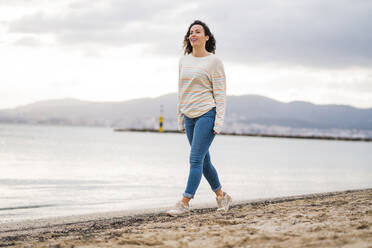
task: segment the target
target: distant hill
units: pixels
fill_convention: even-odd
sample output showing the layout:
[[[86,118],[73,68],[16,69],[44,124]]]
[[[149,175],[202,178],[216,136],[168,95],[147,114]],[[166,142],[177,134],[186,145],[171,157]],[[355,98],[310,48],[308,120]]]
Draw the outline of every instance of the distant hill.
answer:
[[[97,102],[83,101],[71,98],[42,101],[10,109],[0,110],[0,122],[7,123],[22,123],[43,124],[101,126],[124,128],[153,128],[157,126],[160,108],[163,104],[165,120],[165,129],[176,129],[176,117],[177,93],[172,93],[154,98],[143,98],[119,102]],[[262,130],[280,132],[287,132],[295,130],[327,130],[336,129],[372,131],[372,108],[361,109],[345,105],[318,105],[301,101],[295,101],[287,103],[282,102],[258,95],[243,95],[241,96],[228,96],[224,130],[231,132],[262,132]]]
[[[372,108],[365,109],[361,109],[345,105],[337,105],[333,104],[321,105],[317,105],[302,101],[296,101],[285,103],[261,96],[255,95],[245,95],[243,96],[232,96],[228,97],[227,111],[231,117],[244,120],[247,123],[254,123],[268,125],[276,125],[292,127],[315,128],[367,129],[372,130]]]

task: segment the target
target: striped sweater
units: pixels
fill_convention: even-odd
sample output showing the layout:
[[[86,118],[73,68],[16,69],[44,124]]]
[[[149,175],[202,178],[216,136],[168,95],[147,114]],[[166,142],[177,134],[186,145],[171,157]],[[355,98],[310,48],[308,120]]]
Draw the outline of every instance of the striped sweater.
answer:
[[[196,57],[191,54],[189,54],[182,57],[179,61],[179,79],[178,102],[178,128],[181,132],[185,130],[184,123],[184,115],[190,118],[195,118],[200,116],[207,112],[214,107],[216,107],[216,117],[214,125],[214,131],[219,134],[223,128],[225,110],[226,96],[226,80],[223,63],[221,61],[214,53],[203,57]]]

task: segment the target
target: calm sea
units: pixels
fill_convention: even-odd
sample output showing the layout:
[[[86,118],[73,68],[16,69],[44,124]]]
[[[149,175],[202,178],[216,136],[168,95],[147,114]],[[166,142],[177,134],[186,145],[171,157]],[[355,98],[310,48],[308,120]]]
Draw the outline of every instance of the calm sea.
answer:
[[[10,125],[0,124],[0,223],[31,219],[120,210],[133,210],[171,206],[179,199],[184,190],[189,170],[188,158],[190,147],[184,134],[172,134],[125,132],[116,132],[108,128],[68,127],[20,125]],[[237,200],[247,200],[251,199],[372,187],[372,142],[360,142],[231,136],[217,136],[214,141],[210,150],[213,163],[218,171],[224,190],[228,192]],[[214,203],[215,197],[204,177],[194,199],[193,203]]]

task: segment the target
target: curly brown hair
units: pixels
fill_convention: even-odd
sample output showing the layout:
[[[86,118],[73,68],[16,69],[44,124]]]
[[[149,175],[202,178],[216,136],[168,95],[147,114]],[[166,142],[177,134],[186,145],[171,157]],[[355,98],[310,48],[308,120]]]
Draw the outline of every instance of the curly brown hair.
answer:
[[[190,34],[190,30],[193,25],[200,25],[203,27],[205,35],[208,36],[209,36],[209,38],[206,43],[205,47],[207,51],[214,54],[216,49],[216,41],[208,26],[203,22],[199,20],[195,20],[189,27],[187,32],[184,38],[183,44],[184,52],[185,55],[188,54],[192,53],[192,46],[188,38]]]

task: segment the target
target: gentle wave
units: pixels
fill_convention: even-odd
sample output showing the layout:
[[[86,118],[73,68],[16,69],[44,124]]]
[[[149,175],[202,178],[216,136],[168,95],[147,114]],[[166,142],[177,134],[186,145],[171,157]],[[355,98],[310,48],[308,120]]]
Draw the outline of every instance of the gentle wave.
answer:
[[[38,208],[49,207],[58,206],[54,204],[45,204],[43,205],[36,205],[20,206],[12,207],[0,208],[0,211],[17,210],[22,209],[31,209]]]
[[[102,180],[76,180],[56,179],[6,179],[0,179],[0,184],[5,185],[18,185],[16,186],[23,185],[37,185],[44,184],[42,185],[59,184],[109,184],[110,182]]]

